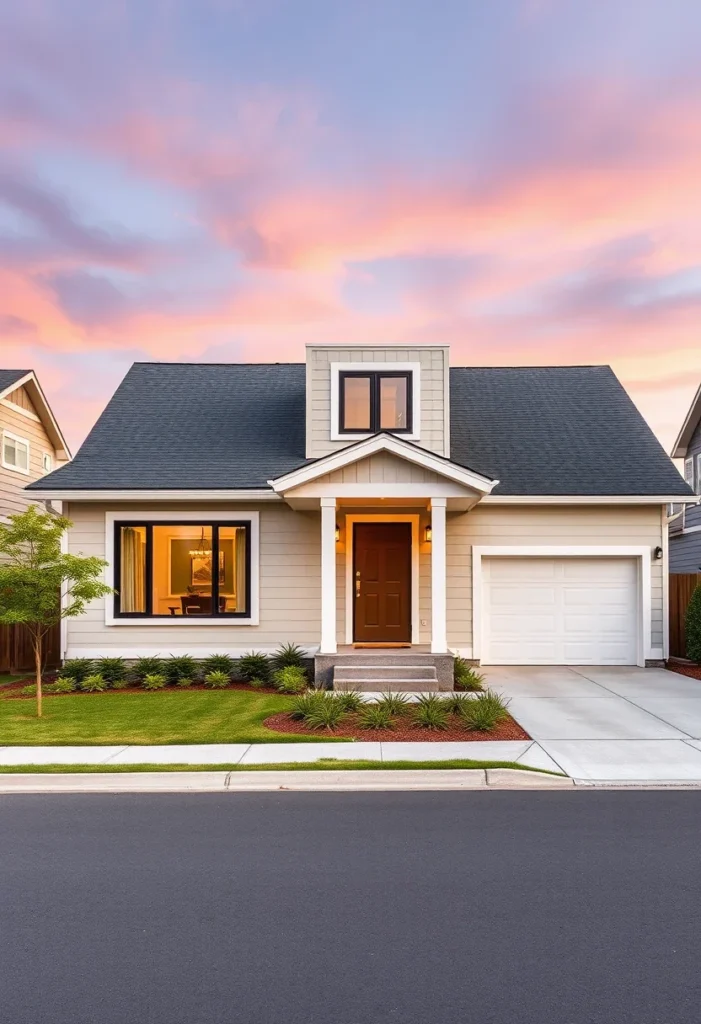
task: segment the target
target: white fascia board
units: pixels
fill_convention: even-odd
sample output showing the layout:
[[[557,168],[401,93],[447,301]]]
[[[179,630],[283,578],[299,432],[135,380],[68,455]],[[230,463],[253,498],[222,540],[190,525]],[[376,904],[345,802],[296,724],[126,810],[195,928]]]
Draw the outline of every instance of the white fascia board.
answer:
[[[0,399],[2,399],[9,395],[29,381],[33,376],[33,371],[29,371],[29,372],[0,391]]]
[[[495,504],[534,505],[544,504],[555,505],[571,504],[606,505],[616,504],[629,505],[652,505],[672,503],[693,504],[698,501],[698,497],[686,496],[662,496],[616,495],[611,496],[601,495],[547,495],[543,496],[533,495],[493,495],[489,494],[482,499],[483,503]]]
[[[701,418],[701,386],[700,384],[672,449],[671,454],[671,458],[682,458],[686,456],[689,440],[698,423]]]
[[[315,462],[276,479],[268,481],[271,487],[280,494],[377,453],[384,451],[487,495],[500,481],[492,480],[436,456],[430,452],[405,443],[391,435],[378,434],[315,461]]]
[[[29,493],[35,495],[40,499],[75,501],[93,501],[97,502],[112,501],[126,502],[155,501],[183,501],[192,502],[215,501],[281,501],[280,496],[269,489],[223,490],[96,490],[71,490],[55,488],[39,489],[34,488]]]

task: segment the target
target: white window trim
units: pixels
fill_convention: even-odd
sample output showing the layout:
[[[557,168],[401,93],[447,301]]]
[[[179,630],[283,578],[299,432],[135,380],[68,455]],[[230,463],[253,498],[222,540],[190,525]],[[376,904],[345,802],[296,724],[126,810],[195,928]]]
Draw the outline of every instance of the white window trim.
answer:
[[[52,472],[54,467],[54,460],[53,456],[50,452],[44,451],[42,453],[42,469],[45,474]],[[48,459],[49,465],[47,469],[44,462]]]
[[[105,512],[105,558],[107,562],[104,575],[104,582],[115,589],[114,568],[114,542],[115,524],[121,521],[168,522],[189,522],[241,520],[249,521],[251,530],[250,587],[251,614],[244,618],[199,618],[187,616],[148,618],[123,618],[114,616],[114,595],[108,595],[105,599],[105,625],[110,626],[129,626],[133,628],[172,627],[191,628],[196,627],[205,628],[226,626],[234,629],[239,626],[259,625],[260,551],[260,512],[235,508],[225,511],[208,512],[132,511],[127,507],[121,512]]]
[[[695,487],[694,489],[697,494],[701,496],[701,453],[696,455],[696,464]]]
[[[637,665],[644,667],[647,659],[661,659],[663,655],[662,649],[651,648],[651,606],[652,598],[651,575],[651,549],[646,546],[541,546],[473,545],[472,552],[473,649],[473,657],[480,660],[483,648],[483,581],[482,558],[487,557],[546,557],[551,558],[574,557],[632,557],[638,559],[638,617],[637,640]],[[663,575],[667,566],[663,562]]]
[[[19,473],[26,476],[31,475],[31,447],[29,439],[6,430],[2,430],[2,445],[0,453],[0,459],[2,466],[10,471]],[[6,438],[22,444],[26,446],[27,454],[27,469],[9,463],[5,461],[5,447],[4,443]]]
[[[345,620],[346,644],[353,645],[353,553],[354,532],[353,525],[357,522],[394,522],[411,524],[411,643],[415,645],[420,643],[419,599],[420,563],[420,537],[419,532],[420,516],[416,514],[359,514],[357,515],[345,515],[345,546],[346,550],[345,593]]]
[[[692,457],[684,459],[684,478],[686,483],[694,490],[695,475],[694,472],[694,461]]]
[[[344,441],[349,444],[373,436],[373,433],[341,433],[339,427],[339,410],[340,372],[410,372],[412,376],[412,432],[397,434],[402,439],[416,441],[420,439],[421,408],[420,404],[421,386],[420,375],[422,365],[418,362],[375,362],[370,360],[354,362],[330,362],[330,439],[336,441]]]

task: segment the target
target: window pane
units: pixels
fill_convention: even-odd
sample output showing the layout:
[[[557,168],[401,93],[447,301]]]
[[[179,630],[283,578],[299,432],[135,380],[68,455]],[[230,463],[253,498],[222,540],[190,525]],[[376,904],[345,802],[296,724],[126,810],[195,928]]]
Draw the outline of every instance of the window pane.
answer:
[[[370,398],[370,377],[346,377],[341,380],[344,388],[344,416],[343,429],[350,430],[370,430],[371,425]]]
[[[11,466],[16,466],[16,456],[15,443],[12,439],[6,438],[3,444],[3,458],[4,462]]]
[[[29,468],[28,447],[26,444],[20,442],[16,442],[16,462],[17,466],[25,470]]]
[[[380,381],[380,429],[386,430],[405,429],[407,425],[407,379],[403,377],[383,377]]]
[[[220,611],[230,613],[238,612],[244,614],[247,610],[247,589],[248,585],[247,572],[247,528],[243,526],[232,527],[222,526],[219,530],[219,599]]]
[[[153,525],[153,600],[152,609],[154,615],[212,615],[212,527],[208,525],[189,524]]]
[[[120,545],[121,559],[119,589],[120,611],[130,613],[146,613],[146,528],[142,526],[120,527]]]

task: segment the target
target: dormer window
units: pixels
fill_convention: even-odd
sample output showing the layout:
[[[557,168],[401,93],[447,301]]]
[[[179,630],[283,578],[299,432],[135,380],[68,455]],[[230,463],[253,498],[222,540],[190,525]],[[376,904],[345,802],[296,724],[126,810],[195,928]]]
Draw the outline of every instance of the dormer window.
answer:
[[[370,371],[360,370],[339,372],[339,434],[364,434],[382,432],[412,433],[412,373],[405,371]]]

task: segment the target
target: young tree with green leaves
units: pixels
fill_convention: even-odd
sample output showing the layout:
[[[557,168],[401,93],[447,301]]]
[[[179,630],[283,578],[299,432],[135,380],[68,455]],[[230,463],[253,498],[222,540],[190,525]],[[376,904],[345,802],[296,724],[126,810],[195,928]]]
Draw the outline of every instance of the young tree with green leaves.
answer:
[[[687,608],[685,620],[686,652],[688,658],[701,666],[701,585],[698,585],[694,590]]]
[[[72,524],[69,519],[30,505],[26,511],[9,516],[8,522],[0,524],[0,623],[24,625],[29,632],[35,660],[37,696],[37,717],[42,715],[42,689],[41,684],[44,639],[51,628],[62,619],[81,615],[90,601],[113,592],[101,579],[106,562],[100,558],[69,554],[61,550],[61,538]]]

